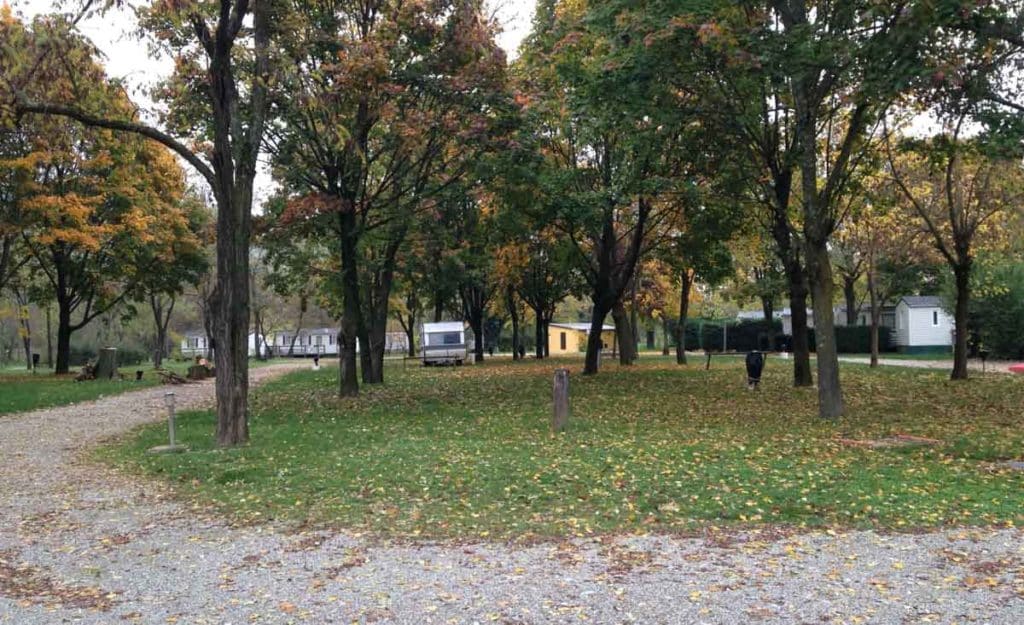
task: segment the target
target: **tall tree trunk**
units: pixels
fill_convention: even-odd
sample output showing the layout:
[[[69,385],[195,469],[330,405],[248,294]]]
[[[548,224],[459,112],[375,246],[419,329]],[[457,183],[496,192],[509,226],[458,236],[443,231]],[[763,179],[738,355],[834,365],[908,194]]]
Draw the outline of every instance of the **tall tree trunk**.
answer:
[[[217,265],[216,282],[211,298],[211,308],[214,312],[214,358],[216,367],[217,423],[216,438],[219,446],[233,446],[245,443],[249,438],[248,415],[248,335],[250,317],[249,268],[249,241],[251,230],[252,185],[240,181],[233,186],[227,177],[222,176],[226,188],[220,189],[217,219]]]
[[[686,347],[686,328],[687,324],[690,293],[693,281],[693,277],[688,270],[683,270],[681,277],[680,300],[680,310],[676,328],[676,363],[682,365],[687,364]]]
[[[774,325],[773,326],[774,316],[774,303],[772,299],[768,297],[761,298],[762,304],[762,309],[767,340],[767,345],[768,351],[774,351],[776,347]]]
[[[969,261],[954,267],[954,272],[956,291],[956,297],[954,315],[955,332],[954,349],[954,361],[951,380],[968,380],[968,352],[970,285],[971,262]]]
[[[369,370],[367,359],[369,355],[364,339],[365,327],[360,291],[355,227],[355,217],[351,211],[342,211],[339,217],[341,258],[342,300],[342,308],[339,356],[341,370],[339,376],[339,395],[343,397],[353,397],[359,394],[359,381],[357,375],[357,342],[361,343],[363,360],[363,381],[365,382]]]
[[[70,305],[64,298],[58,297],[58,319],[57,342],[55,374],[68,374],[70,367],[70,342],[72,331]]]
[[[667,357],[670,353],[670,334],[668,317],[662,313],[661,317],[662,321],[663,339],[662,355]]]
[[[833,303],[833,279],[827,246],[823,242],[816,245],[809,243],[807,253],[809,274],[812,290],[812,302],[815,321],[816,355],[818,382],[819,416],[823,418],[832,419],[840,417],[843,413],[843,405],[840,381],[838,357],[835,335]]]
[[[52,339],[51,308],[50,304],[48,303],[45,310],[46,314],[46,332],[47,360],[47,366],[52,369],[54,366],[53,358]]]
[[[13,290],[18,309],[19,333],[21,337],[24,351],[27,370],[33,370],[32,353],[32,336],[29,312],[29,300],[27,295],[20,287],[16,287],[11,290]]]
[[[543,348],[544,358],[550,358],[550,334],[549,329],[552,313],[546,312],[543,318],[542,330],[543,338],[542,344]]]
[[[416,358],[415,330],[416,317],[410,314],[408,326],[405,329],[407,341],[407,354],[409,358]]]
[[[520,340],[519,333],[519,315],[515,300],[515,293],[513,287],[509,286],[506,291],[506,305],[511,318],[512,328],[512,357],[514,361],[519,359],[519,355],[518,348]]]
[[[608,313],[608,308],[595,302],[593,309],[591,324],[587,339],[587,348],[585,358],[584,374],[595,374],[599,371],[600,361],[600,356],[602,349],[602,332],[605,318]]]
[[[22,342],[25,355],[26,368],[30,371],[33,370],[32,353],[32,339],[30,323],[28,317],[19,319],[21,327]]]
[[[167,356],[167,330],[169,323],[176,301],[174,297],[170,297],[166,310],[164,307],[164,302],[161,297],[150,294],[150,300],[151,310],[154,316],[155,330],[155,341],[153,359],[155,368],[161,368],[163,359]]]
[[[870,311],[870,367],[874,368],[878,366],[880,348],[879,341],[879,330],[881,313],[881,309],[873,265],[873,260],[869,260],[869,265],[867,271],[867,282]]]
[[[793,378],[795,387],[805,387],[813,385],[813,380],[810,362],[810,349],[807,310],[807,301],[808,293],[803,270],[799,268],[789,273],[789,288],[792,334],[792,347],[794,362]]]
[[[856,277],[845,275],[843,277],[843,289],[846,311],[846,326],[857,326],[858,314],[856,299]]]
[[[637,357],[635,337],[629,318],[624,306],[620,301],[613,305],[612,310],[612,314],[616,333],[620,348],[619,359],[620,365],[628,366],[633,364]]]
[[[535,316],[535,357],[542,360],[545,356],[546,348],[544,344],[545,338],[543,310],[534,308]]]

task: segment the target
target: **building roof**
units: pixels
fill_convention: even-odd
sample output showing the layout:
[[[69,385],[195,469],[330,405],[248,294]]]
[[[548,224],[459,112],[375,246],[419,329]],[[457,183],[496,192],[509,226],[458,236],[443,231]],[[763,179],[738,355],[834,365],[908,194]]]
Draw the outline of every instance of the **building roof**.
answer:
[[[463,321],[447,321],[445,322],[429,322],[423,324],[423,333],[429,333],[452,332],[463,332],[465,328]]]
[[[942,307],[942,299],[938,296],[904,296],[901,301],[905,302],[908,307],[913,308],[923,308]]]
[[[578,331],[589,332],[592,323],[586,322],[553,322],[548,325],[555,327],[558,327],[570,329]],[[613,325],[603,324],[602,327],[602,331],[611,331],[615,329]]]

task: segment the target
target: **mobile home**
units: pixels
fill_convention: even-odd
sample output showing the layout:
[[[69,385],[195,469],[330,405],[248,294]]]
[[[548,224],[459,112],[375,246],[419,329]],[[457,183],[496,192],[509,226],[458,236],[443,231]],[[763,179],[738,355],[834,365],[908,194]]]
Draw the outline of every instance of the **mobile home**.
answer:
[[[465,335],[464,323],[460,321],[450,321],[448,322],[424,323],[421,327],[421,352],[424,365],[437,365],[450,364],[461,365],[467,358],[468,351]]]

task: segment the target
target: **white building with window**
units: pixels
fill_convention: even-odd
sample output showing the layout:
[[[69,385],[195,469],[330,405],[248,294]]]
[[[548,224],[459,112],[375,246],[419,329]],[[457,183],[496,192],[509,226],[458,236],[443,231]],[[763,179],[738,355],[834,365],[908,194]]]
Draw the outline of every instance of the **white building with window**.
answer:
[[[910,353],[948,350],[953,343],[954,331],[954,319],[943,310],[941,298],[937,296],[904,296],[897,304],[895,312],[895,324],[893,338],[900,351]]]

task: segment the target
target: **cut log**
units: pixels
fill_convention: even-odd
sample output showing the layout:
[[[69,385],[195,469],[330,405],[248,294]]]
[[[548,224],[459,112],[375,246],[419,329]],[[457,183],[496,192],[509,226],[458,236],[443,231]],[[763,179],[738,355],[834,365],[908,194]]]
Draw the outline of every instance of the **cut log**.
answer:
[[[113,379],[117,373],[117,349],[112,347],[107,347],[100,350],[98,359],[95,370],[95,379],[106,380]]]

